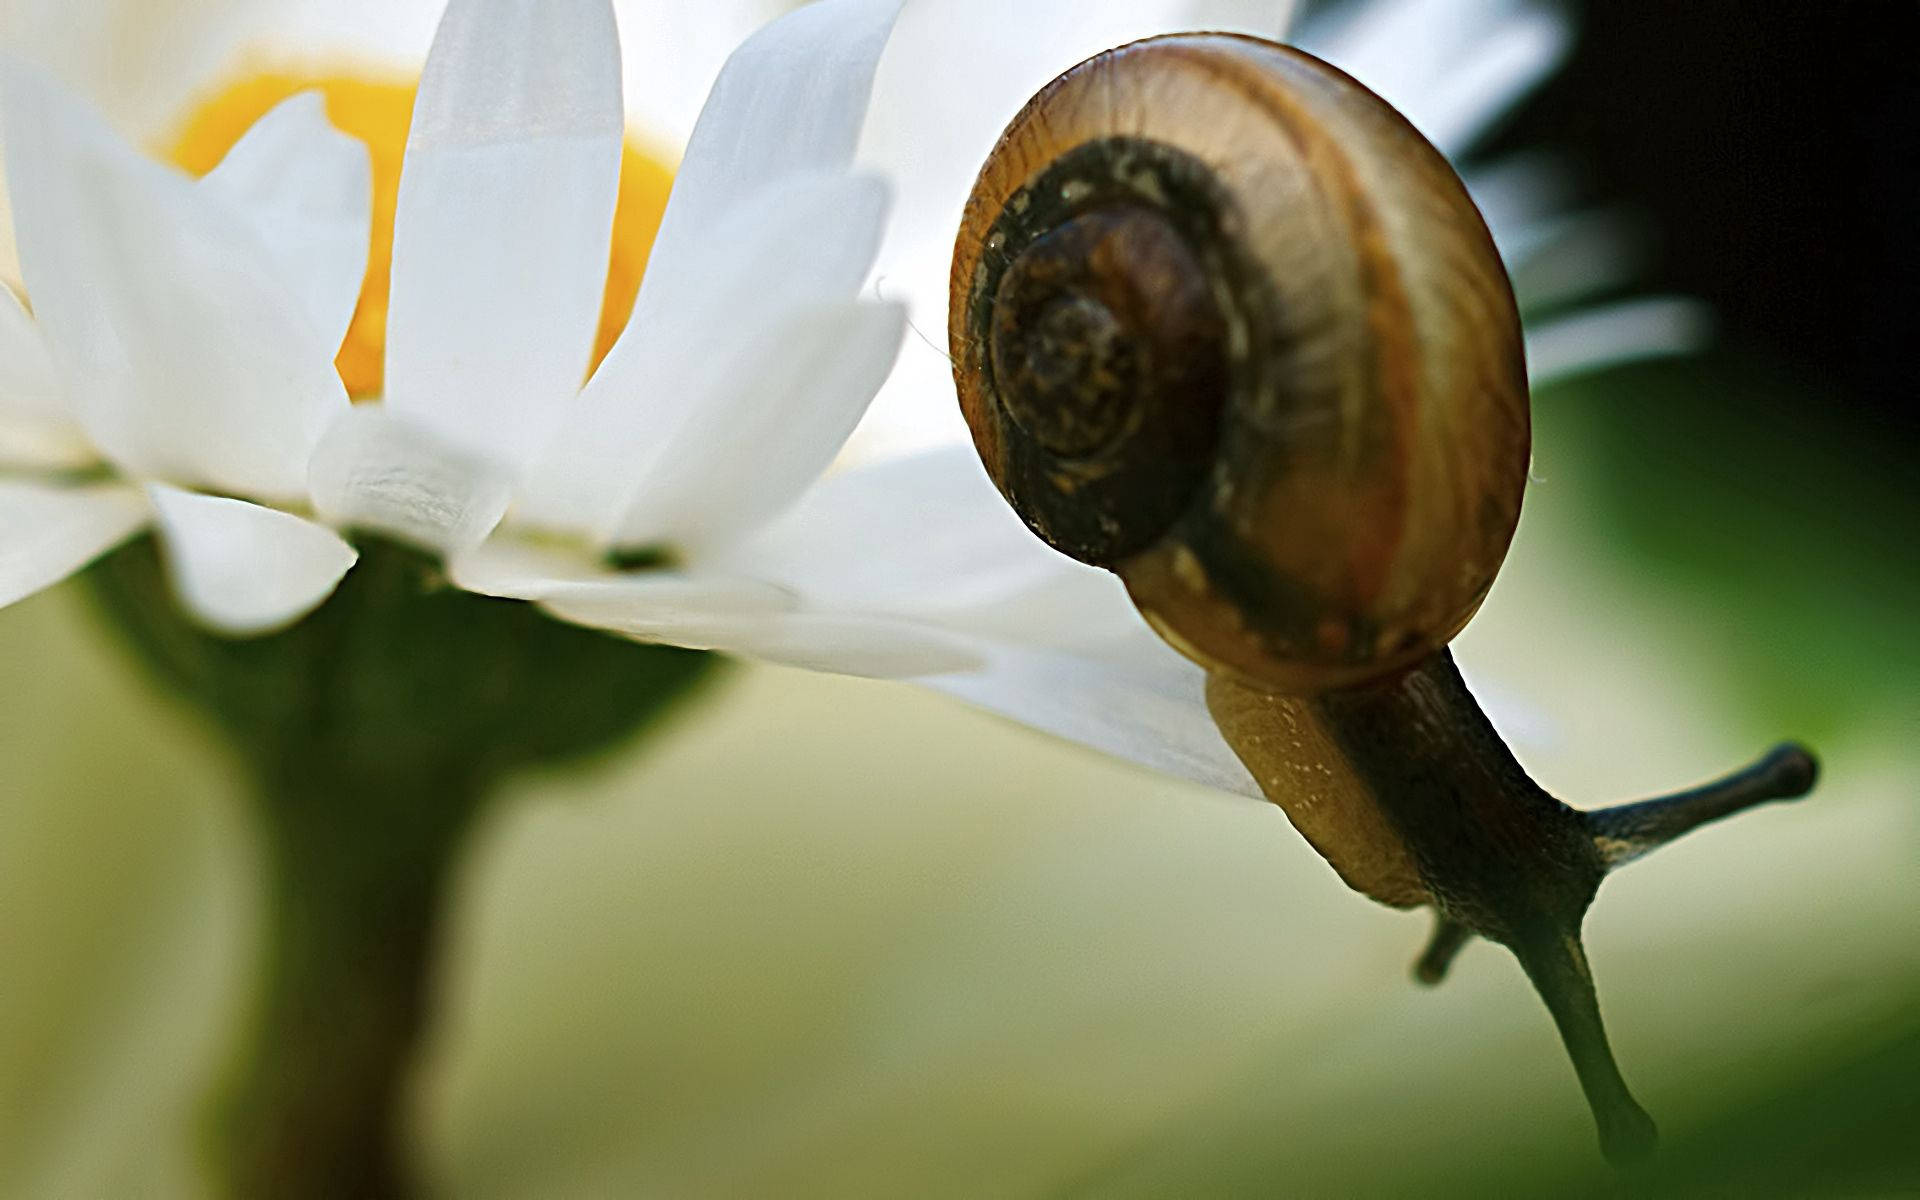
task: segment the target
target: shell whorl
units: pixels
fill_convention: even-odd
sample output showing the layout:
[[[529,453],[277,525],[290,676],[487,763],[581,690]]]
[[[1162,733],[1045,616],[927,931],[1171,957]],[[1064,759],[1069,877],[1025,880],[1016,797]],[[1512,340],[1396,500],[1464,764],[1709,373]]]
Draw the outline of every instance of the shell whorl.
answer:
[[[1034,531],[1064,553],[1117,571],[1148,621],[1189,658],[1277,690],[1310,694],[1401,670],[1442,646],[1467,622],[1493,580],[1516,525],[1529,453],[1528,401],[1517,314],[1505,273],[1477,211],[1445,159],[1384,102],[1317,58],[1267,42],[1228,35],[1181,35],[1132,44],[1080,64],[1037,95],[1008,128],[976,183],[955,249],[950,334],[962,406],[989,474]]]

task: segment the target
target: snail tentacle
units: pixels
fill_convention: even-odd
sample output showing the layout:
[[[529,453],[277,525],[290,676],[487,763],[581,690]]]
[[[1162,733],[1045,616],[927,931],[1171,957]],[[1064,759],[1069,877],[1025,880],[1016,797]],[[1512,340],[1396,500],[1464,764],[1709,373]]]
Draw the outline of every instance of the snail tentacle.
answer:
[[[1415,981],[1426,986],[1436,986],[1444,980],[1456,956],[1474,937],[1473,931],[1467,926],[1436,910],[1433,929],[1425,946],[1416,961],[1412,972]]]
[[[1703,825],[1767,802],[1802,798],[1813,789],[1819,770],[1811,751],[1796,743],[1783,743],[1747,767],[1712,782],[1668,796],[1585,813],[1595,843],[1609,872]]]

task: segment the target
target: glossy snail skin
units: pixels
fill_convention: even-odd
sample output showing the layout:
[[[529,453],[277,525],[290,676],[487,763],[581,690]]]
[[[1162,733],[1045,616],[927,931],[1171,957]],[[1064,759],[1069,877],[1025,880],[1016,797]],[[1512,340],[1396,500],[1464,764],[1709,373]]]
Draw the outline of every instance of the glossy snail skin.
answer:
[[[1415,974],[1434,983],[1473,934],[1510,947],[1547,1003],[1576,1067],[1610,1158],[1650,1149],[1654,1126],[1628,1093],[1608,1047],[1579,933],[1584,914],[1606,871],[1712,818],[1811,789],[1815,764],[1803,749],[1786,745],[1744,771],[1695,792],[1599,812],[1574,811],[1533,784],[1471,698],[1446,649],[1489,589],[1516,527],[1531,447],[1520,323],[1506,275],[1482,220],[1447,162],[1392,108],[1336,69],[1291,48],[1231,35],[1187,35],[1143,41],[1093,58],[1052,82],[1014,120],[980,174],[955,245],[949,335],[961,405],[988,474],[1034,532],[1066,555],[1115,571],[1154,630],[1209,672],[1208,706],[1223,735],[1267,794],[1350,886],[1390,906],[1433,906],[1437,931]]]

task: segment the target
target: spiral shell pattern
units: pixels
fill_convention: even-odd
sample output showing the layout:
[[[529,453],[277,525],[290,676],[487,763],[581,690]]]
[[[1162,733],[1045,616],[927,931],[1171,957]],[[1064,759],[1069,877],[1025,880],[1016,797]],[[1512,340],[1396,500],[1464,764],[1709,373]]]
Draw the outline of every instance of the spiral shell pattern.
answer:
[[[1064,553],[1118,572],[1147,620],[1189,658],[1275,691],[1308,695],[1401,671],[1446,644],[1474,613],[1498,569],[1516,526],[1529,458],[1529,411],[1520,328],[1509,282],[1481,217],[1447,161],[1386,103],[1332,67],[1292,48],[1232,35],[1179,35],[1136,43],[1093,58],[1052,82],[1013,121],[980,174],[955,245],[949,333],[962,407],[988,473],[1034,531]]]

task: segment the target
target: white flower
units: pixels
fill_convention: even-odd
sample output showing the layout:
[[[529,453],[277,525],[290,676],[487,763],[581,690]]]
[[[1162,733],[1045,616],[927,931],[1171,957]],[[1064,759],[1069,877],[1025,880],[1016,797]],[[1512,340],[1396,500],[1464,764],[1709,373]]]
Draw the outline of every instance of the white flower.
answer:
[[[352,407],[328,362],[351,318],[365,235],[365,152],[330,129],[312,96],[287,101],[199,183],[144,159],[33,70],[8,72],[7,144],[26,281],[78,430],[123,482],[57,475],[51,458],[8,486],[2,600],[46,586],[155,518],[182,600],[210,625],[240,633],[276,627],[321,601],[354,558],[330,526],[376,529],[444,552],[453,579],[474,590],[537,601],[556,615],[642,638],[857,674],[948,679],[1005,659],[991,687],[1030,687],[1015,668],[1056,642],[1078,655],[1058,668],[1186,679],[1190,669],[1146,634],[1113,580],[1046,551],[982,485],[969,451],[844,473],[814,487],[892,365],[902,324],[899,306],[857,298],[878,243],[886,195],[877,180],[847,172],[895,0],[823,0],[773,24],[734,54],[688,144],[628,331],[582,391],[601,296],[622,136],[619,66],[605,0],[460,0],[450,7],[423,75],[397,207],[383,402]],[[1113,716],[1141,734],[1205,714],[1134,706]],[[648,570],[617,570],[609,559],[655,554]]]
[[[558,394],[582,368],[597,308],[609,205],[594,219],[553,220],[550,209],[612,187],[618,140],[618,76],[605,69],[598,83],[605,142],[566,169],[516,143],[519,173],[497,153],[471,155],[454,114],[469,107],[450,85],[448,21],[424,75],[396,224],[386,403],[352,412],[317,449],[314,497],[333,519],[426,542],[447,553],[451,578],[474,591],[535,601],[556,615],[650,641],[722,650],[824,670],[916,677],[971,669],[983,660],[975,616],[1011,605],[1031,586],[1081,574],[1027,539],[1009,513],[997,513],[997,557],[912,556],[947,524],[936,503],[940,479],[862,473],[808,489],[832,461],[894,361],[904,316],[897,305],[857,298],[878,244],[886,193],[875,179],[848,174],[875,63],[898,4],[886,0],[833,0],[801,9],[748,42],[723,71],[688,145],[627,333],[578,397]],[[534,261],[578,264],[542,304],[525,305],[522,258],[494,260],[528,226],[561,229],[585,245],[536,247]],[[580,149],[577,130],[550,116],[539,127],[570,154]],[[475,193],[500,197],[499,207],[447,217],[449,206]],[[569,114],[590,107],[578,90],[594,76],[568,64]],[[548,380],[525,379],[542,350],[558,355]],[[537,80],[531,94],[551,99],[557,85]],[[638,555],[652,560],[644,570],[616,567]]]
[[[734,54],[690,143],[628,335],[583,391],[604,285],[624,126],[614,14],[605,0],[471,0],[450,6],[422,80],[399,203],[385,402],[352,408],[330,360],[351,320],[368,236],[366,150],[328,128],[317,97],[298,97],[275,110],[200,183],[141,158],[39,72],[17,64],[6,72],[6,140],[18,238],[36,320],[9,309],[4,329],[29,377],[5,390],[15,464],[42,474],[7,481],[0,600],[10,601],[56,580],[155,517],[183,600],[211,625],[238,633],[276,627],[321,601],[353,560],[351,548],[301,509],[455,552],[485,538],[511,503],[540,529],[574,535],[590,550],[733,537],[777,509],[824,468],[892,362],[902,321],[898,306],[856,299],[884,217],[884,186],[845,171],[896,0],[830,0],[774,24]],[[699,576],[648,580],[670,610],[713,592]],[[57,473],[82,463],[89,445],[123,482],[82,482]],[[729,578],[718,589],[741,595],[773,589]]]

